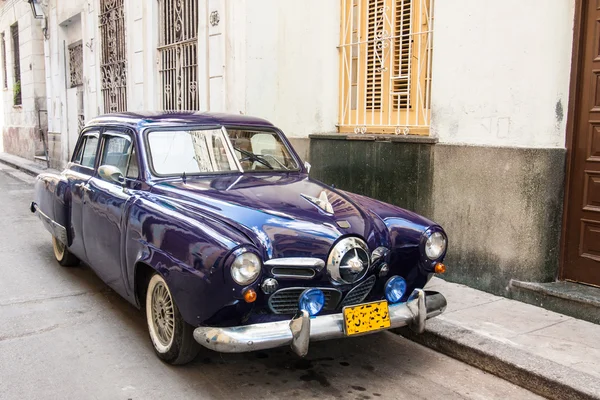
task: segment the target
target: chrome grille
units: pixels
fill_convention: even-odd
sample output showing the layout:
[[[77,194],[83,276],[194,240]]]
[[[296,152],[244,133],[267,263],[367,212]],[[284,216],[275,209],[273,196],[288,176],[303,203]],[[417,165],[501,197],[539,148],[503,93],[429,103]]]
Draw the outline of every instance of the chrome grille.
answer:
[[[364,301],[365,299],[371,291],[376,281],[376,277],[373,275],[366,280],[356,286],[350,290],[344,299],[341,305],[342,307],[347,306],[358,304]]]
[[[270,296],[268,303],[270,310],[277,314],[295,314],[298,310],[298,301],[301,294],[306,288],[285,288],[279,290]],[[324,310],[334,310],[338,305],[342,295],[339,290],[328,288],[318,288],[322,290],[325,296],[325,301]]]

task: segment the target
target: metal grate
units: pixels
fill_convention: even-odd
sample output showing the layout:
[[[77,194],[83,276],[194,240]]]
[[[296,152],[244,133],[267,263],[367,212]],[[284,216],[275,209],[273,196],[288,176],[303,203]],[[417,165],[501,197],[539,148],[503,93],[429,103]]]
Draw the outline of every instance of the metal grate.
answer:
[[[301,294],[306,288],[287,288],[279,290],[270,296],[268,303],[270,310],[277,314],[295,314],[298,310],[298,301]],[[325,300],[324,310],[334,310],[338,305],[342,295],[339,290],[327,288],[320,288],[324,293],[326,302]]]
[[[69,46],[69,57],[70,79],[70,84],[71,88],[83,85],[83,47],[82,43],[80,43]]]
[[[125,35],[124,0],[100,0],[100,28],[102,44],[101,62],[102,90],[104,102],[104,111],[108,113],[127,111],[127,59]]]
[[[198,55],[197,43],[198,29],[198,0],[159,0],[159,8],[160,12],[159,21],[160,34],[159,57],[159,69],[162,91],[162,108],[167,111],[182,110],[199,110],[198,73],[198,67],[197,63]]]
[[[340,52],[341,82],[339,131],[362,133],[368,132],[404,134],[408,133],[427,134],[430,120],[429,106],[433,15],[433,0],[342,0],[342,18]]]
[[[377,278],[373,275],[366,280],[356,286],[349,291],[346,296],[342,302],[341,307],[343,307],[358,304],[364,301],[374,286]]]

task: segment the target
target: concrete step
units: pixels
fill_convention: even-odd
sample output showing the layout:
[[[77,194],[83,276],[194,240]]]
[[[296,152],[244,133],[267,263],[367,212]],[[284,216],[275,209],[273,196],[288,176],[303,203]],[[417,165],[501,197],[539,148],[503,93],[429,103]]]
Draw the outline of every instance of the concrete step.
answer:
[[[427,321],[425,333],[416,336],[408,329],[401,329],[395,332],[412,340],[493,374],[549,399],[558,400],[587,399],[600,400],[600,325],[574,318],[525,303],[487,293],[464,286],[433,278],[426,288],[440,292],[446,296],[448,303],[447,310],[441,315]]]
[[[48,158],[45,156],[35,156],[34,159],[35,163],[41,166],[46,167],[48,166]]]
[[[585,320],[596,324],[600,324],[600,288],[590,286],[576,283],[563,281],[559,282],[543,283],[512,280],[509,286],[509,296],[514,299],[579,319]]]

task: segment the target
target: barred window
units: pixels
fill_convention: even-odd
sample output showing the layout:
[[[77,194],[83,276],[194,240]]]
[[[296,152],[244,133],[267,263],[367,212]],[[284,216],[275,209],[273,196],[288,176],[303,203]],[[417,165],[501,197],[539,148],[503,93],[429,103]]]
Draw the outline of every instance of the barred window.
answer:
[[[164,110],[199,110],[198,77],[198,67],[197,63],[198,55],[197,43],[198,37],[198,0],[159,0],[159,70],[162,95],[162,106]]]
[[[124,0],[100,0],[100,14],[99,18],[100,22],[101,43],[102,47],[101,54],[101,75],[102,83],[101,88],[104,101],[104,111],[107,113],[122,112],[127,110],[127,58],[125,36]]]
[[[7,67],[6,54],[6,47],[5,34],[3,31],[0,36],[1,51],[2,61],[2,68],[3,88],[6,89],[8,88]]]
[[[342,0],[341,42],[339,47],[341,76],[340,87],[340,120],[338,125],[340,132],[415,134],[428,134],[430,118],[429,109],[433,12],[433,0]]]
[[[11,31],[13,50],[13,57],[14,79],[14,105],[22,105],[21,80],[20,57],[19,46],[20,48],[19,39],[19,31],[18,24],[11,25]]]

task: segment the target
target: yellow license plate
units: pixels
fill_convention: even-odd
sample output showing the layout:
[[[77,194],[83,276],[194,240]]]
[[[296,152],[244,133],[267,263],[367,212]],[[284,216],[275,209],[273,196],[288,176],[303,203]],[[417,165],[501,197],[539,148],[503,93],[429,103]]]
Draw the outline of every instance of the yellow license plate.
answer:
[[[390,327],[390,321],[388,305],[387,301],[378,301],[375,302],[345,307],[343,309],[345,332],[349,336],[385,329]]]

